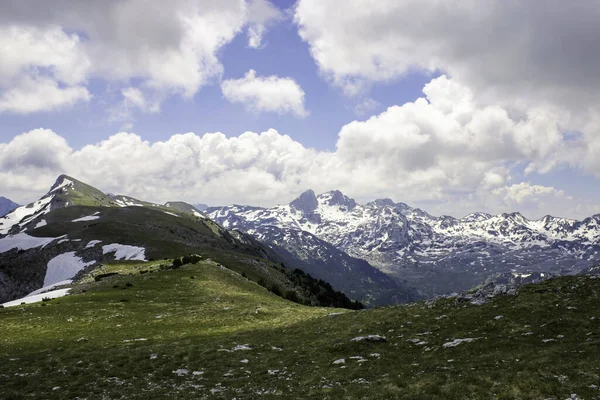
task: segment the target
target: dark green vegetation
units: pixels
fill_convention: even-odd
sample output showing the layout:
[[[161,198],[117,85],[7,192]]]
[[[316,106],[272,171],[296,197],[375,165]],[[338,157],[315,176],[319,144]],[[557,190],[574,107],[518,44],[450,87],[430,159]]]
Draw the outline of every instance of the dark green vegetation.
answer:
[[[600,280],[585,276],[561,277],[521,288],[516,296],[499,296],[480,306],[457,302],[453,299],[359,311],[307,307],[284,300],[246,278],[209,260],[172,269],[160,269],[166,262],[107,264],[82,279],[70,296],[36,304],[0,309],[0,398],[89,399],[231,398],[390,399],[565,399],[573,394],[586,399],[600,398],[600,333]],[[380,343],[350,341],[355,337],[370,334],[384,335],[387,341]],[[467,338],[475,340],[444,348],[444,343]],[[98,282],[93,276],[106,275]]]

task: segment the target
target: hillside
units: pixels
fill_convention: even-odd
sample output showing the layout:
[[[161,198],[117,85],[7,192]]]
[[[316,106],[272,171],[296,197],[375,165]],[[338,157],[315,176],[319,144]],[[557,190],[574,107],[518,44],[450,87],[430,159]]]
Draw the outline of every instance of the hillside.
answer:
[[[600,214],[579,221],[550,216],[537,220],[530,220],[518,213],[494,215],[476,212],[461,218],[446,216],[435,217],[420,209],[382,198],[362,205],[337,190],[317,195],[310,189],[290,203],[268,208],[235,205],[205,210],[211,219],[231,229],[236,228],[257,236],[270,243],[275,243],[276,238],[273,232],[284,231],[303,232],[304,236],[312,235],[354,258],[361,259],[408,287],[415,287],[426,297],[468,289],[499,273],[527,274],[533,272],[576,273],[600,262]],[[277,245],[286,246],[284,240],[277,240]]]
[[[474,305],[455,298],[361,311],[336,310],[301,306],[277,297],[249,280],[209,260],[175,269],[160,269],[159,262],[116,264],[93,271],[71,290],[73,295],[40,303],[0,309],[3,338],[0,342],[0,397],[14,399],[34,397],[48,399],[81,398],[91,399],[112,398],[242,399],[261,398],[340,399],[592,399],[600,397],[597,359],[600,343],[599,329],[600,279],[590,276],[560,277],[520,288],[515,295],[490,297],[484,305]],[[119,273],[96,281],[91,276]]]
[[[281,265],[282,260],[261,244],[249,236],[224,229],[198,212],[193,206],[178,202],[170,202],[163,206],[123,196],[107,195],[96,189],[69,176],[60,176],[47,194],[34,203],[19,208],[0,220],[0,224],[6,235],[0,238],[0,303],[19,298],[42,288],[51,289],[63,285],[68,285],[86,271],[96,266],[122,260],[138,260],[147,261],[173,258],[192,253],[215,260],[261,284],[276,293],[304,304],[317,305],[358,307],[344,295],[336,291],[327,283],[287,268]]]

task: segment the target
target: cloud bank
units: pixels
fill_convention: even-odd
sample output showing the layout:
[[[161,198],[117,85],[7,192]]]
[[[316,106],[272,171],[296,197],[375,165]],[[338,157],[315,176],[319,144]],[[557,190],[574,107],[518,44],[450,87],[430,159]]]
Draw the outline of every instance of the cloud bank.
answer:
[[[140,198],[162,202],[176,199],[213,204],[237,203],[267,205],[288,201],[308,187],[318,191],[339,189],[359,199],[371,200],[379,196],[415,204],[431,204],[460,215],[476,210],[495,212],[509,211],[515,208],[535,216],[551,212],[561,215],[568,210],[580,217],[595,212],[596,208],[588,201],[567,196],[559,188],[512,181],[515,169],[524,167],[541,172],[563,165],[578,166],[591,156],[585,146],[573,145],[574,140],[561,132],[556,114],[535,111],[516,119],[500,106],[479,106],[468,88],[442,76],[433,80],[424,87],[424,97],[387,110],[366,120],[349,122],[340,129],[335,151],[319,151],[305,147],[291,138],[272,129],[261,133],[247,132],[238,137],[228,138],[221,133],[172,135],[167,141],[151,143],[132,133],[120,132],[103,141],[75,150],[57,133],[41,129],[18,135],[8,143],[0,144],[0,178],[6,185],[7,194],[19,200],[41,194],[59,173],[66,172],[106,191],[129,194]]]

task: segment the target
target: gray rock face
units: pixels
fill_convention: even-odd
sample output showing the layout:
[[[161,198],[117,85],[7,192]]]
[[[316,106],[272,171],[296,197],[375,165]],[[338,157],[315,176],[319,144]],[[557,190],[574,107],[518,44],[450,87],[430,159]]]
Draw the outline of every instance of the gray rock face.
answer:
[[[301,194],[300,196],[290,203],[290,205],[300,212],[306,214],[310,214],[318,207],[318,202],[314,191],[309,189]]]

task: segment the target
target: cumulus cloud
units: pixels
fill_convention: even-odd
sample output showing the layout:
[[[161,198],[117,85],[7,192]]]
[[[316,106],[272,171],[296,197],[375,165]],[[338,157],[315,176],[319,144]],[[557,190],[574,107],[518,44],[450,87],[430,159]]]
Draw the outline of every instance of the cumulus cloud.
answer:
[[[223,68],[218,56],[219,51],[237,35],[247,29],[253,45],[259,46],[265,32],[279,17],[279,11],[266,0],[243,1],[239,0],[173,0],[166,6],[164,2],[156,0],[112,0],[89,2],[69,0],[35,3],[10,0],[3,3],[0,18],[0,48],[4,49],[0,63],[0,93],[3,97],[3,111],[32,112],[64,107],[88,99],[86,86],[89,79],[100,78],[125,88],[135,87],[156,103],[171,95],[180,95],[189,99],[203,86],[220,80]],[[19,101],[24,90],[23,83],[38,77],[49,87],[55,88],[53,94],[46,103],[41,97],[36,104],[21,105]]]
[[[55,80],[45,77],[33,77],[25,76],[14,86],[10,89],[3,92],[0,96],[0,112],[5,111],[21,114],[25,114],[40,111],[50,111],[68,107],[80,102],[90,101],[91,96],[86,87],[80,86],[73,86],[61,87]]]
[[[593,2],[579,2],[575,4],[557,1],[549,2],[542,7],[534,0],[511,2],[496,0],[481,2],[472,1],[447,3],[433,0],[382,1],[368,4],[361,0],[299,0],[295,10],[295,18],[301,37],[309,44],[311,52],[320,69],[336,83],[342,85],[354,85],[358,81],[385,81],[399,77],[414,69],[431,72],[441,70],[472,87],[479,93],[490,92],[506,95],[513,101],[547,100],[570,103],[574,100],[580,104],[592,98],[599,99],[596,89],[600,84],[600,43],[592,38],[600,36],[600,28],[597,21],[600,16],[600,4]]]
[[[283,78],[276,76],[257,76],[255,70],[249,70],[241,79],[231,79],[223,81],[221,86],[224,97],[231,102],[244,104],[250,110],[254,112],[276,112],[281,114],[288,113],[292,113],[299,117],[303,117],[308,114],[304,105],[304,100],[305,94],[301,87],[291,78]]]
[[[151,143],[132,133],[120,132],[103,141],[75,150],[71,149],[63,138],[49,130],[38,130],[16,136],[10,143],[0,144],[0,176],[7,185],[5,194],[39,193],[38,183],[47,178],[46,186],[61,172],[69,173],[106,191],[125,193],[144,199],[162,202],[175,199],[213,204],[237,203],[267,205],[288,201],[305,189],[312,188],[318,192],[339,189],[361,201],[387,197],[422,206],[435,213],[462,215],[475,210],[502,212],[517,209],[529,216],[540,216],[549,212],[561,214],[568,210],[571,216],[582,216],[595,209],[590,201],[570,197],[559,189],[528,182],[515,182],[513,171],[526,167],[538,172],[542,166],[567,164],[586,159],[586,149],[567,155],[554,151],[574,141],[573,137],[557,133],[556,115],[545,113],[530,113],[517,118],[498,106],[482,106],[477,103],[468,89],[442,75],[426,85],[424,97],[387,110],[366,120],[350,122],[340,129],[335,151],[319,151],[307,148],[295,140],[272,129],[261,133],[247,132],[238,137],[228,138],[220,133],[174,135],[166,141]],[[527,133],[542,129],[547,131],[545,140],[554,142],[550,147],[532,145]],[[129,94],[133,103],[141,103],[143,99],[134,92]],[[22,185],[31,178],[35,184],[28,189]]]

